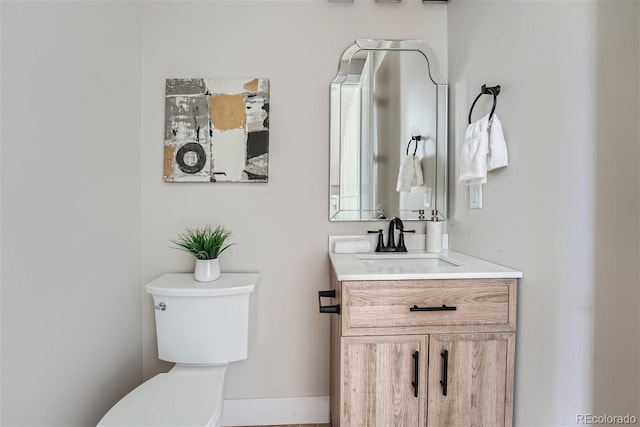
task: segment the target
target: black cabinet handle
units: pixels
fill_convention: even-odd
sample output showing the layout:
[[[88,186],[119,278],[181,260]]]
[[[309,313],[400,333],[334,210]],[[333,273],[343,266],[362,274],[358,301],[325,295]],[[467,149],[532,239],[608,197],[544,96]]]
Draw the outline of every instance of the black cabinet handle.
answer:
[[[442,306],[432,307],[419,307],[416,305],[412,306],[414,307],[409,308],[409,311],[413,312],[422,311],[456,311],[458,307],[454,306],[448,306],[443,304]]]
[[[441,356],[443,359],[443,379],[439,382],[442,386],[442,392],[443,396],[447,396],[448,380],[448,350],[443,350],[442,354],[441,352]]]
[[[340,308],[340,304],[323,306],[321,302],[322,297],[336,298],[336,293],[335,289],[332,290],[318,291],[319,311],[320,313],[339,314],[341,313]]]
[[[414,397],[418,398],[419,392],[419,351],[415,351],[412,356],[414,360],[414,381],[411,383],[414,389]]]

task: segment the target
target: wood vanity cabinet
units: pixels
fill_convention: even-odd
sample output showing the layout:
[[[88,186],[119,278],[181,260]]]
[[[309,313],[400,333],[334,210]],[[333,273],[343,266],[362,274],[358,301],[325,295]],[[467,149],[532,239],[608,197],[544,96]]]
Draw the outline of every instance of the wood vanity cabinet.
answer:
[[[340,314],[331,316],[331,422],[334,427],[441,426],[512,426],[515,336],[516,279],[479,279],[372,281],[338,281],[332,272],[332,288],[335,292],[334,303],[340,306]]]

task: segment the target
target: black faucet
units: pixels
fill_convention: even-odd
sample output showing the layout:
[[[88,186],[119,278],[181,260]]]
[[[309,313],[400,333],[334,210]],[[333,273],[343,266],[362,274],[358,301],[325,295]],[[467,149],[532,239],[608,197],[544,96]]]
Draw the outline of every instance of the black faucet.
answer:
[[[385,247],[383,240],[383,230],[381,229],[374,231],[369,231],[369,233],[378,233],[378,241],[375,252],[407,252],[404,240],[404,232],[415,232],[415,230],[404,230],[404,225],[401,219],[394,216],[390,221],[388,231],[387,244]],[[395,232],[396,228],[399,231],[398,244],[395,243]]]
[[[406,247],[404,247],[404,240],[403,236],[404,226],[402,220],[396,217],[392,217],[389,223],[387,241],[387,249],[396,249],[389,251],[400,252],[406,252]],[[395,229],[399,229],[399,245],[396,247],[395,240]],[[400,243],[402,243],[402,247],[400,247]]]

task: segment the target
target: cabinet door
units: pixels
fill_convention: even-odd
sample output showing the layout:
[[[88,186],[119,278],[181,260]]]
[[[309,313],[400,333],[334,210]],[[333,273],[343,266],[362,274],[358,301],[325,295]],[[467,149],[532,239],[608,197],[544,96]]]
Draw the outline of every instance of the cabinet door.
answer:
[[[353,337],[342,339],[342,360],[341,407],[341,426],[366,427],[411,426],[425,425],[425,372],[427,355],[426,350],[427,336],[395,337]]]
[[[427,426],[511,426],[513,402],[512,398],[515,333],[491,333],[487,334],[435,334],[430,336],[429,357]]]

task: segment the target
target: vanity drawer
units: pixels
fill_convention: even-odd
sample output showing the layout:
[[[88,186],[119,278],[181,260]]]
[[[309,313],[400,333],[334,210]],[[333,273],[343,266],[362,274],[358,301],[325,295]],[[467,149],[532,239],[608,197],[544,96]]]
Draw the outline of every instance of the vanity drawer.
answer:
[[[406,333],[461,332],[469,331],[486,332],[509,331],[515,330],[515,308],[516,294],[515,279],[460,279],[456,280],[386,281],[358,281],[342,282],[342,335],[373,335]]]

